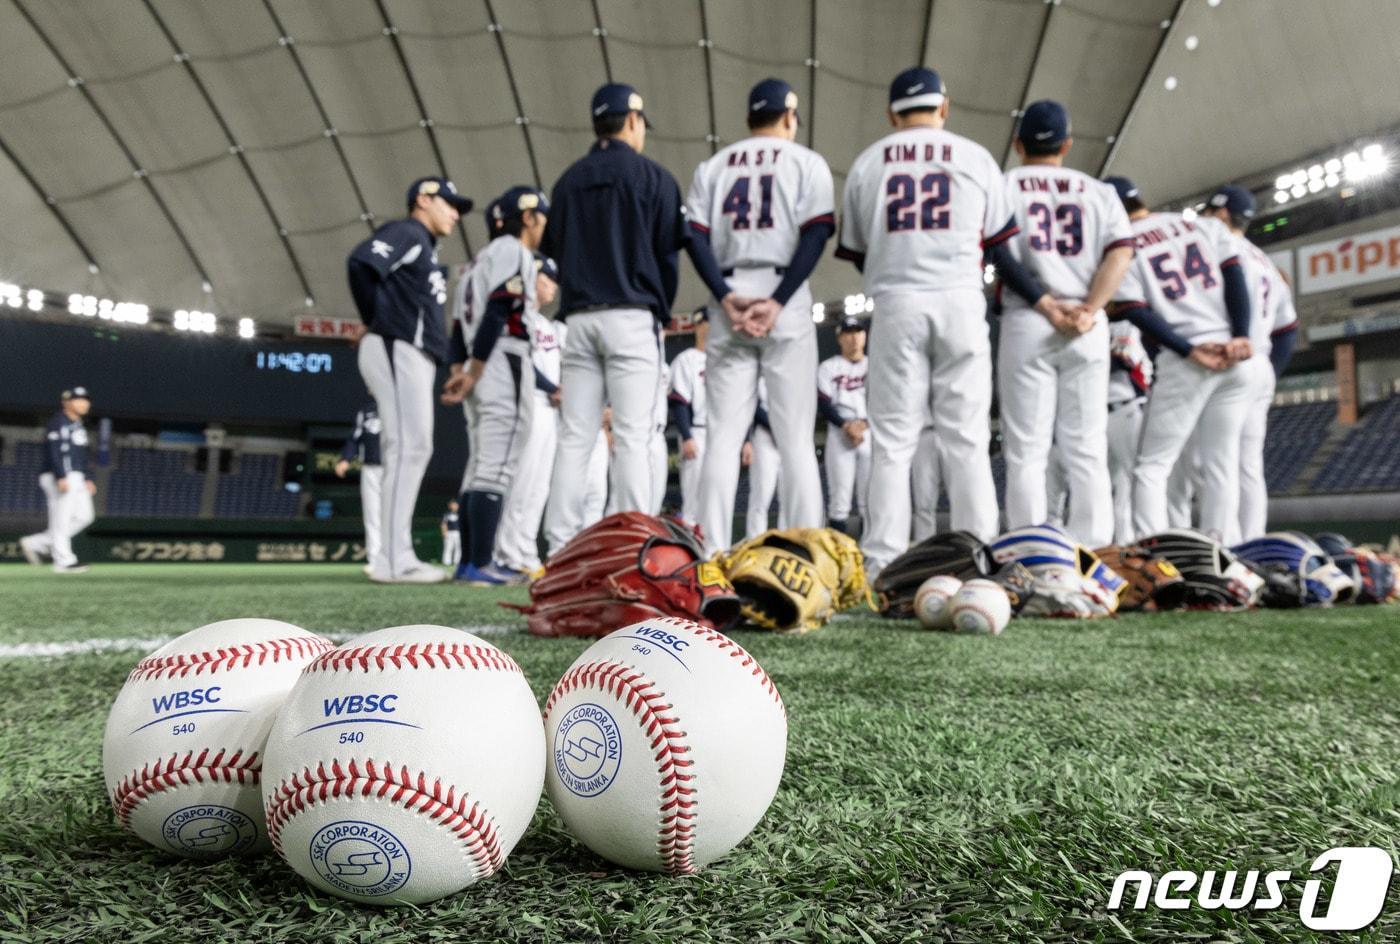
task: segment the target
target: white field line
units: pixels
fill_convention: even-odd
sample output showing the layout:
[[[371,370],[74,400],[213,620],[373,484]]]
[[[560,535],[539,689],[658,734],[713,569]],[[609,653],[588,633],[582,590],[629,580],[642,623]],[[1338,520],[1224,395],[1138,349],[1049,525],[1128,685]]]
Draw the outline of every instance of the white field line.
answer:
[[[78,640],[0,644],[0,659],[13,658],[61,658],[106,652],[127,651],[149,653],[168,643],[174,636],[149,638],[99,638]],[[507,635],[521,632],[521,627],[512,625],[489,624],[458,627],[479,636]],[[362,634],[368,630],[332,630],[321,634],[340,644]]]

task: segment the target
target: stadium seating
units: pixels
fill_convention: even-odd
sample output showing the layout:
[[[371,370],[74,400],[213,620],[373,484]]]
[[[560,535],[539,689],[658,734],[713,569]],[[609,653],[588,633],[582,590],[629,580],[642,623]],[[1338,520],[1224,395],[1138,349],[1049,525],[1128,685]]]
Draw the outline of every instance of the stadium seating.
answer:
[[[1265,475],[1269,494],[1279,494],[1287,491],[1292,487],[1312,456],[1327,437],[1330,426],[1336,415],[1336,403],[1328,401],[1275,407],[1270,409],[1265,446]]]
[[[1400,489],[1400,396],[1392,396],[1368,410],[1328,461],[1312,484],[1310,492],[1326,493]]]
[[[37,479],[43,464],[44,444],[20,442],[16,444],[14,465],[0,465],[0,514],[23,515],[43,514],[46,506],[45,498],[37,483]]]
[[[214,516],[219,517],[255,518],[295,517],[300,505],[300,495],[287,491],[283,486],[281,470],[284,456],[273,453],[246,453],[234,458],[234,473],[220,477],[214,505]]]
[[[124,447],[118,449],[114,457],[113,470],[108,478],[105,508],[107,514],[121,516],[166,517],[195,517],[199,514],[204,485],[204,475],[193,471],[193,456],[192,452],[146,448]]]

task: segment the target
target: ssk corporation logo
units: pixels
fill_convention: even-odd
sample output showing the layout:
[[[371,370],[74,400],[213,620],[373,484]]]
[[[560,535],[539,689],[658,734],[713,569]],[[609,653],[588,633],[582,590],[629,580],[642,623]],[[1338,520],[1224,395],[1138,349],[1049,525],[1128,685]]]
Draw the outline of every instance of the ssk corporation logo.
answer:
[[[562,784],[573,793],[581,797],[592,797],[603,793],[614,780],[620,768],[622,743],[618,725],[610,713],[599,705],[585,702],[569,710],[562,719],[554,736],[553,755],[556,772]]]
[[[1152,907],[1162,910],[1185,910],[1272,911],[1287,905],[1285,887],[1293,881],[1293,873],[1283,869],[1265,873],[1252,869],[1242,873],[1236,870],[1170,871],[1157,878],[1143,870],[1128,870],[1116,877],[1107,907],[1109,911],[1127,910],[1142,911]],[[1298,906],[1298,917],[1306,928],[1318,931],[1359,931],[1377,921],[1385,902],[1395,866],[1388,851],[1374,847],[1340,847],[1327,850],[1311,863],[1308,874],[1319,877],[1306,879]],[[1323,895],[1333,863],[1336,867],[1327,896]]]

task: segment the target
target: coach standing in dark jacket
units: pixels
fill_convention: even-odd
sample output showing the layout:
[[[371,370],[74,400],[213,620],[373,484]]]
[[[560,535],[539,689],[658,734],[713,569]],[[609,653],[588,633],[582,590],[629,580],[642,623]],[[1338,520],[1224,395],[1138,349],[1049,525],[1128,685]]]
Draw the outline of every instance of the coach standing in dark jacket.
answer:
[[[546,524],[551,554],[582,528],[586,480],[581,473],[596,442],[605,405],[611,405],[614,452],[611,465],[609,512],[649,509],[652,505],[649,449],[662,360],[659,328],[668,321],[678,282],[678,252],[688,240],[683,201],[675,177],[642,154],[648,125],[641,96],[629,85],[610,84],[598,89],[592,100],[592,124],[598,140],[556,183],[551,199],[552,213],[541,251],[557,260],[561,277],[560,314],[569,325],[562,361],[560,428]]]

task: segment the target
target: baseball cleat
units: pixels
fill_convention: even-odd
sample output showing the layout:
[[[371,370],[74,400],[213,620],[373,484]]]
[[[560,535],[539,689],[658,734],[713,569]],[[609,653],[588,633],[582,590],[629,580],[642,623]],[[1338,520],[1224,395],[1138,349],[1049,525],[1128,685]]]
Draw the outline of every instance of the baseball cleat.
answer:
[[[450,579],[448,574],[439,568],[425,563],[420,563],[385,582],[404,584],[428,584],[444,582]]]
[[[77,563],[67,566],[61,566],[55,565],[54,572],[58,574],[65,574],[69,575],[76,574],[83,574],[89,572],[89,566],[82,564]]]
[[[42,564],[42,553],[34,547],[31,538],[27,536],[21,538],[19,542],[22,553],[30,565],[39,566]]]
[[[502,585],[514,586],[527,584],[529,577],[528,573],[493,561],[492,563],[481,569],[484,574],[500,580]]]
[[[483,587],[502,586],[507,584],[507,578],[500,574],[493,572],[492,564],[479,568],[467,562],[459,567],[454,578],[457,582],[476,587]]]

